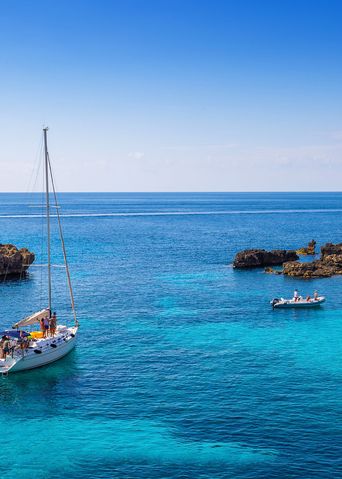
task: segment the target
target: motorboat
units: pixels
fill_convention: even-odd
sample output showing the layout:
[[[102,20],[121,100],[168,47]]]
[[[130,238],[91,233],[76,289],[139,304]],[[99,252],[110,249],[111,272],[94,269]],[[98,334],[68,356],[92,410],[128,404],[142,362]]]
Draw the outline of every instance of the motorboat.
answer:
[[[318,296],[320,297],[306,299],[302,297],[298,297],[297,299],[291,298],[293,299],[275,298],[270,302],[273,309],[282,308],[313,308],[318,307],[325,302],[325,296]]]

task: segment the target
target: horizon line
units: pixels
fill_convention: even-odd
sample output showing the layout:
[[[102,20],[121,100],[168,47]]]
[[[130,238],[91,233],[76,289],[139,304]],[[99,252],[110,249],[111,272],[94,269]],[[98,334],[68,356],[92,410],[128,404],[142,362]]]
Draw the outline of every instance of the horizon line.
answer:
[[[63,191],[58,191],[57,194],[128,194],[281,194],[285,193],[290,194],[295,194],[299,193],[301,194],[324,193],[342,193],[342,190],[283,190],[279,191],[269,190],[257,190],[221,191],[197,191],[193,190],[183,191],[135,191],[95,191],[83,190],[73,191],[65,190]],[[29,195],[46,193],[43,189],[42,191],[0,191],[0,195],[7,194],[24,194]]]

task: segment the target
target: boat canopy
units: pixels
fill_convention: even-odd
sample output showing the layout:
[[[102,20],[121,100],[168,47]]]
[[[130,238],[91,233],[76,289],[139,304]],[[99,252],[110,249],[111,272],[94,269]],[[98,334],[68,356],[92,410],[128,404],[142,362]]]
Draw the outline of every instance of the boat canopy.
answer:
[[[43,318],[47,317],[45,316],[50,316],[50,310],[46,308],[42,310],[31,315],[16,323],[11,327],[15,329],[19,328],[23,328],[30,325],[37,323]]]
[[[11,337],[9,338],[14,338],[19,339],[23,337],[27,337],[31,334],[24,331],[6,330],[0,332],[0,337],[7,336]]]

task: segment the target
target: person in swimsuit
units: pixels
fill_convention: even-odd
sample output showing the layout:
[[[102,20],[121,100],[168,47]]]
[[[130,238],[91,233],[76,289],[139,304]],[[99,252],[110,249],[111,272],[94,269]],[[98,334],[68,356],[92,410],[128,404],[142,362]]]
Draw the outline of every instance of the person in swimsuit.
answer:
[[[29,348],[29,342],[28,338],[23,331],[20,331],[20,338],[18,339],[18,343],[20,347],[21,350],[23,351]]]
[[[39,322],[40,324],[40,329],[43,334],[44,337],[45,328],[44,323],[44,318],[41,318]]]
[[[49,318],[46,316],[43,321],[44,327],[43,333],[43,337],[46,338],[48,336],[49,328]]]
[[[51,317],[50,322],[50,336],[54,337],[54,336],[56,332],[57,322],[57,318],[56,313],[55,311]]]
[[[3,335],[0,341],[0,345],[1,359],[4,359],[3,346],[3,344],[6,338],[5,334],[4,337]]]
[[[7,360],[6,359],[7,356],[10,352],[10,340],[8,336],[4,336],[3,339],[2,343],[2,347],[3,355],[2,353],[3,359]]]

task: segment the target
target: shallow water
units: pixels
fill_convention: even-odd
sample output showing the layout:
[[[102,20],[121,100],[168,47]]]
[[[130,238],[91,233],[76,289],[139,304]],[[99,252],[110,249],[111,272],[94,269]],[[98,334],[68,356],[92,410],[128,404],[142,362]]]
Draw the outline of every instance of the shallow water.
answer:
[[[261,270],[233,271],[231,264],[235,251],[249,247],[296,248],[314,238],[320,243],[342,241],[342,194],[62,194],[61,200],[65,233],[81,327],[77,348],[67,357],[52,366],[0,379],[0,422],[3,438],[0,450],[0,471],[3,478],[51,478],[65,476],[71,478],[312,478],[342,477],[342,425],[341,414],[342,380],[342,277],[305,281],[264,274]],[[45,269],[46,258],[42,236],[44,221],[38,195],[2,194],[0,198],[1,241],[28,247],[36,253],[37,259],[27,278],[0,284],[0,327],[5,327],[36,309],[46,305]],[[304,296],[316,289],[329,298],[320,310],[295,311],[287,310],[272,311],[268,303],[273,296],[289,296],[296,286]],[[67,303],[67,290],[56,233],[53,247],[54,306],[60,318],[70,313]]]

